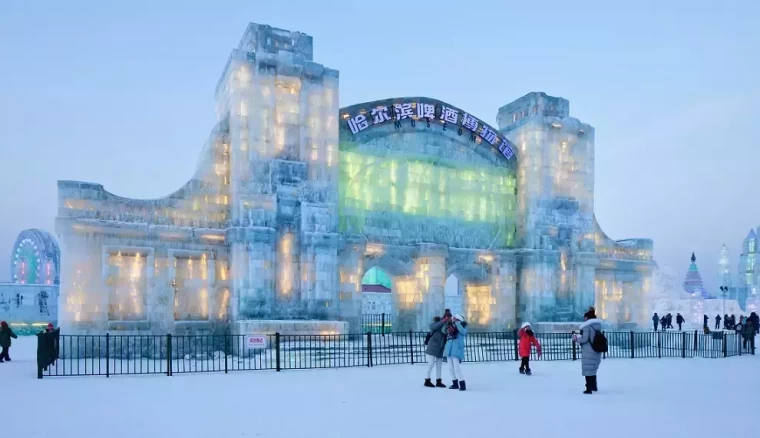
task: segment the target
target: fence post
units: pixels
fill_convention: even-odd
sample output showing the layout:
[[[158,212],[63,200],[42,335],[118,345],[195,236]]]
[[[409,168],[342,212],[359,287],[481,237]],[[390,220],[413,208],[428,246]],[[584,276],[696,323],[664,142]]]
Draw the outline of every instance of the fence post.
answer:
[[[281,371],[281,357],[280,340],[280,336],[279,332],[275,332],[275,344],[276,360],[276,371],[279,372]]]
[[[682,332],[682,358],[685,358],[686,356],[686,341],[687,343],[686,333],[684,332]]]
[[[657,332],[657,342],[658,358],[661,358],[661,333],[663,332]]]
[[[635,358],[635,336],[634,331],[630,331],[630,341],[631,353],[631,357],[632,359]]]
[[[571,337],[572,349],[572,360],[575,361],[577,360],[577,343]]]
[[[698,353],[698,333],[696,329],[694,332],[694,355],[697,356],[698,356],[697,351]]]
[[[110,377],[110,334],[106,332],[106,378]]]
[[[43,368],[41,365],[42,361],[41,352],[43,351],[42,346],[42,337],[45,335],[38,334],[37,337],[37,378],[39,379],[43,379]]]
[[[723,356],[724,358],[727,357],[727,336],[725,330],[723,333]]]
[[[737,348],[739,352],[739,356],[743,355],[742,354],[742,350],[744,346],[744,342],[741,342],[744,340],[740,337],[739,337]]]
[[[517,330],[513,330],[514,342],[514,360],[517,361],[519,360],[519,342],[517,334],[518,332]]]
[[[413,333],[411,329],[409,332],[410,350],[411,360],[411,364],[414,364],[414,360],[413,341]]]
[[[383,337],[385,334],[385,314],[384,311],[381,315],[381,333]]]
[[[167,344],[167,376],[172,376],[172,336],[170,332],[167,336],[166,340]]]
[[[225,334],[224,337],[224,368],[225,366],[224,371],[226,375],[228,372],[228,361],[229,341],[229,336],[231,335]]]
[[[368,357],[367,367],[372,367],[372,340],[371,333],[369,330],[366,334],[367,338],[367,359]]]

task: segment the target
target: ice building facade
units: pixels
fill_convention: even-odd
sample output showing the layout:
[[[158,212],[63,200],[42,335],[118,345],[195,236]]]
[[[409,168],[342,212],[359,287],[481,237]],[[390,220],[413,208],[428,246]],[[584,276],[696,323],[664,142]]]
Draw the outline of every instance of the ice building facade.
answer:
[[[498,129],[452,104],[425,97],[394,98],[339,107],[338,72],[315,62],[311,36],[252,23],[231,55],[216,89],[217,124],[204,147],[194,177],[177,192],[157,200],[124,199],[108,192],[99,184],[59,180],[59,212],[56,223],[63,250],[61,327],[74,332],[115,330],[163,332],[245,330],[249,321],[276,320],[344,321],[351,330],[357,330],[362,313],[362,277],[372,268],[380,269],[390,277],[394,328],[422,330],[445,307],[444,284],[452,275],[458,278],[464,312],[474,328],[502,330],[524,320],[553,322],[577,321],[591,304],[611,323],[646,322],[653,261],[651,239],[612,241],[602,232],[593,215],[594,129],[569,116],[569,101],[534,92],[498,110]]]

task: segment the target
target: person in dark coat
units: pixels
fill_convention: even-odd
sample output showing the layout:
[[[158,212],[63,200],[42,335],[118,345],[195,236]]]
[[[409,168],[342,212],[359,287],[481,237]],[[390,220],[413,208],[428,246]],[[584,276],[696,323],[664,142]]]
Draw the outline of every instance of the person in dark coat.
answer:
[[[667,323],[667,327],[668,329],[672,329],[673,327],[672,322],[673,316],[672,318],[672,313],[668,313],[666,317]]]
[[[724,314],[723,319],[723,328],[726,329],[727,329],[727,325],[729,321],[729,319],[728,314]]]
[[[447,320],[444,320],[440,317],[436,316],[429,328],[430,331],[426,338],[426,354],[428,363],[427,374],[425,379],[424,386],[429,387],[433,387],[446,388],[446,385],[442,383],[442,366],[443,352],[446,339],[446,335],[442,332],[442,328],[447,324]],[[431,374],[434,366],[436,370],[436,384],[434,385],[431,380]]]
[[[757,313],[753,311],[751,313],[749,318],[753,324],[755,330],[755,334],[758,334],[760,331],[760,317]]]
[[[743,348],[747,349],[749,345],[749,351],[754,355],[755,345],[755,327],[752,321],[748,318],[743,324],[742,331],[741,333],[743,338]]]
[[[676,320],[678,326],[678,330],[681,331],[682,329],[682,325],[685,321],[683,317],[680,313],[677,313]]]
[[[652,318],[654,329],[655,332],[659,331],[658,330],[659,317],[657,313],[655,312]]]
[[[735,314],[732,314],[730,317],[730,324],[729,329],[734,329],[736,325],[736,318]]]
[[[593,350],[592,343],[594,338],[601,330],[602,320],[598,319],[593,311],[588,311],[584,316],[584,322],[580,326],[580,335],[574,335],[573,340],[581,346],[581,356],[582,374],[585,378],[586,384],[586,389],[583,394],[591,394],[598,390],[597,373],[601,360],[601,354]]]
[[[705,314],[703,318],[703,327],[708,327],[709,317]]]
[[[667,330],[667,318],[666,316],[662,316],[660,320],[660,325],[662,330],[665,331]]]
[[[16,339],[17,336],[12,330],[5,320],[0,323],[0,346],[2,349],[0,352],[0,363],[6,361],[10,362],[9,350],[12,343],[11,339]]]
[[[715,319],[715,330],[721,329],[720,328],[721,316],[718,314]]]

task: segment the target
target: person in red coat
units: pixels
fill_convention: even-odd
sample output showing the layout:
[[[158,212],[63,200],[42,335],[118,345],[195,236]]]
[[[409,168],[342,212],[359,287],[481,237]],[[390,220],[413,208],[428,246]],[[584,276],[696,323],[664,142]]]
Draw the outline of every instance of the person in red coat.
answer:
[[[533,345],[535,345],[538,356],[540,358],[542,353],[541,346],[528,322],[524,322],[518,332],[519,342],[519,355],[521,358],[521,364],[519,370],[520,374],[532,375],[532,373],[529,364],[531,350]]]

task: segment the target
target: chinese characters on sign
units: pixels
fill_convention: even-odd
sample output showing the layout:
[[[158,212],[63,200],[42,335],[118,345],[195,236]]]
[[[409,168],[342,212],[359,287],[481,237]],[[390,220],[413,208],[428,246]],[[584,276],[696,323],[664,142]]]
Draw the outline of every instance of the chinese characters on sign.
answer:
[[[266,349],[267,339],[265,335],[250,335],[246,337],[245,342],[246,348],[251,349]]]
[[[373,126],[393,121],[397,129],[401,127],[401,120],[410,119],[413,127],[416,121],[425,121],[428,128],[431,121],[438,120],[446,128],[446,124],[452,124],[459,127],[458,133],[462,135],[462,128],[469,130],[472,134],[470,139],[475,142],[475,135],[495,148],[507,159],[511,159],[514,155],[514,150],[508,141],[488,125],[471,115],[454,108],[438,103],[430,103],[422,101],[400,102],[388,106],[380,105],[372,109],[367,113],[364,109],[357,114],[344,114],[344,118],[350,131],[355,135]]]

